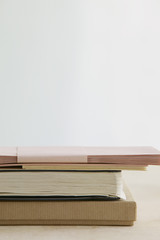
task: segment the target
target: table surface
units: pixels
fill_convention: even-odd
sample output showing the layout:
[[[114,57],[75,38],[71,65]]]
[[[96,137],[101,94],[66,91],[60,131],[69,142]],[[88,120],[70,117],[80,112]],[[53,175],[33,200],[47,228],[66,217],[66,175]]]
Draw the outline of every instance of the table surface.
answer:
[[[137,203],[137,220],[133,227],[121,226],[122,227],[114,226],[0,226],[0,240],[11,240],[36,239],[38,240],[42,239],[46,240],[69,239],[84,240],[111,239],[116,240],[125,239],[130,240],[134,239],[156,240],[160,239],[160,166],[153,166],[149,167],[147,171],[123,171],[123,174],[125,181],[129,187],[135,200]]]

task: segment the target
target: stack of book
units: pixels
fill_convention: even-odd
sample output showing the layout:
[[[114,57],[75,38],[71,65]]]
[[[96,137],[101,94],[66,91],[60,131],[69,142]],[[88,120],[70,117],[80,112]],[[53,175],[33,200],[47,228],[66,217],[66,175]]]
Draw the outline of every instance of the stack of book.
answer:
[[[132,225],[136,219],[136,203],[133,199],[130,192],[124,183],[122,177],[122,170],[146,170],[148,165],[160,165],[160,152],[152,147],[0,147],[0,225],[48,225],[52,224],[57,225]]]

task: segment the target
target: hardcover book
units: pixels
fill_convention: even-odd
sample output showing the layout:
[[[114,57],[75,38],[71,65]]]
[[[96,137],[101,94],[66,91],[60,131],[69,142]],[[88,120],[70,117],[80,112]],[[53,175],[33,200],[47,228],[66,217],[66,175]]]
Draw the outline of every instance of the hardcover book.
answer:
[[[127,187],[125,185],[124,191],[126,196],[126,200],[120,199],[122,200],[101,201],[97,200],[81,201],[49,201],[51,200],[43,201],[0,201],[0,225],[132,225],[136,219],[136,203],[133,199]]]

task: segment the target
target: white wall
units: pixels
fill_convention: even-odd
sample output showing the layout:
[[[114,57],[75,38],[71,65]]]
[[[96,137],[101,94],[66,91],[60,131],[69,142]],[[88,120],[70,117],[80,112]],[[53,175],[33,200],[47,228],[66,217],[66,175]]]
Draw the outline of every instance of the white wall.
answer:
[[[151,145],[160,149],[160,36],[160,2],[155,0],[34,0],[0,0],[0,145],[137,145]]]

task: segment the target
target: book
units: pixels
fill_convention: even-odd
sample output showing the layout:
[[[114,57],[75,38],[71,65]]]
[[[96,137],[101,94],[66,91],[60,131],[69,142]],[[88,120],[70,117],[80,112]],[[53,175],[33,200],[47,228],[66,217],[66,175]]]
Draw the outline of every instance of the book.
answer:
[[[14,147],[0,147],[0,165],[3,167],[4,164],[10,164],[16,166],[23,166],[26,164],[31,163],[33,164],[42,163],[49,164],[47,163],[70,164],[74,164],[72,163],[81,164],[111,164],[144,166],[153,165],[160,165],[160,151],[159,151],[152,147]]]
[[[0,170],[0,200],[9,200],[7,201],[16,200],[49,200],[77,200],[115,200],[120,198],[125,199],[125,195],[123,189],[123,187],[121,171],[115,171],[111,170],[105,171],[92,171],[60,170],[61,171],[55,170]]]
[[[130,165],[112,164],[55,164],[46,164],[42,163],[44,164],[26,164],[22,165],[22,169],[31,170],[68,170],[138,170],[143,171],[147,170],[147,166],[143,165]]]
[[[72,163],[74,164],[50,163],[26,163],[24,164],[4,164],[0,165],[0,170],[11,170],[15,169],[20,170],[134,170],[143,171],[147,170],[148,165],[133,165],[115,164],[78,164]]]
[[[72,201],[22,201],[0,201],[0,225],[128,225],[128,226],[132,225],[136,219],[137,211],[136,203],[133,198],[128,189],[125,185],[124,190],[126,196],[126,200],[108,201]]]

